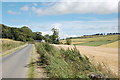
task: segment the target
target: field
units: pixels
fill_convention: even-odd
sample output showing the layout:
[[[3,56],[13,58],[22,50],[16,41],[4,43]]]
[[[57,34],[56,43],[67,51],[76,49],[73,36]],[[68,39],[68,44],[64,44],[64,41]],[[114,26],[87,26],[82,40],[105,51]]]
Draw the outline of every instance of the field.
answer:
[[[120,41],[118,37],[120,36],[120,35],[107,35],[103,36],[90,36],[79,38],[71,39],[72,41],[72,45],[54,45],[55,46],[59,48],[61,48],[59,47],[66,49],[75,47],[73,46],[76,45],[76,48],[80,51],[82,55],[86,55],[88,57],[93,61],[100,63],[102,63],[106,64],[113,73],[118,74],[118,51],[120,47],[118,44]],[[60,41],[64,44],[66,43],[66,40],[62,40]],[[112,56],[112,61],[111,59]]]
[[[96,74],[96,75],[100,74],[99,75],[106,77],[105,76],[113,78],[114,77],[115,77],[109,69],[103,68],[101,64],[97,65],[93,64],[89,58],[81,53],[78,49],[77,47],[72,48],[64,47],[68,45],[64,45],[62,46],[60,45],[50,45],[47,43],[36,43],[36,48],[41,57],[39,59],[40,63],[37,65],[45,65],[45,66],[47,73],[48,77],[51,78],[91,78],[88,76],[92,73]],[[61,46],[61,48],[59,47]]]
[[[1,49],[0,50],[1,52],[0,53],[3,52],[3,53],[9,50],[20,46],[26,43],[18,41],[17,41],[9,39],[0,39],[1,43],[0,45]]]
[[[111,43],[112,43],[115,44],[112,42],[118,41],[118,35],[106,35],[102,36],[92,36],[84,37],[80,38],[72,39],[71,38],[72,42],[73,45],[77,45],[90,46],[99,46],[104,45]],[[64,45],[66,42],[66,40],[61,40],[61,41]],[[112,45],[113,44],[111,44],[111,45]],[[109,46],[110,45],[108,45],[108,46]]]
[[[119,43],[120,43],[120,39],[119,41],[116,41],[108,44],[102,45],[99,47],[103,47],[112,48],[120,48]]]
[[[98,63],[102,64],[103,62],[106,66],[107,67],[115,74],[118,74],[118,48],[110,48],[100,47],[86,46],[82,46],[76,45],[76,47],[80,52],[82,55],[87,55],[85,56],[89,57],[89,59],[93,62],[95,62],[95,64]],[[69,49],[68,48],[70,49],[75,47],[72,45],[53,45],[59,48]],[[112,56],[112,60],[111,58]]]

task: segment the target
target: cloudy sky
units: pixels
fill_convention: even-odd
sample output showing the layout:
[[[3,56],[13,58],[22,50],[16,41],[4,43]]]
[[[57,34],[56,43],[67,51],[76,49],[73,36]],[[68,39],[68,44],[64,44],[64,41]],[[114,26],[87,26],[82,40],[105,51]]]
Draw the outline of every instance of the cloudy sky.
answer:
[[[109,2],[111,1],[110,0],[105,2],[106,1],[98,2],[93,2],[81,0],[79,0],[81,2],[77,2],[78,0],[72,2],[65,0],[60,1],[62,2],[3,2],[2,5],[2,23],[7,25],[9,26],[18,27],[27,26],[35,32],[35,31],[39,31],[43,32],[43,35],[47,34],[51,34],[53,33],[49,30],[53,27],[59,29],[60,34],[60,38],[80,36],[82,35],[98,33],[115,32],[119,31],[118,30],[118,0]]]

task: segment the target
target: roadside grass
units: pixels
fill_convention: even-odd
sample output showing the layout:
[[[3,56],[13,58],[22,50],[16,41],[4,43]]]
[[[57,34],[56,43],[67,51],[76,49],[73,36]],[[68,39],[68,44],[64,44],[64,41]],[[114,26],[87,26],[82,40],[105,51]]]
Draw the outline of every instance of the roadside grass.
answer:
[[[105,36],[102,35],[100,36],[91,36],[83,37],[79,38],[71,39],[72,40],[72,44],[75,45],[79,45],[92,46],[98,46],[110,43],[114,42],[119,40],[119,38],[118,38],[120,35],[103,35]],[[66,42],[66,40],[60,40],[60,43],[61,41],[64,45]]]
[[[40,79],[44,78],[48,78],[46,72],[45,67],[44,69],[44,65],[42,65],[39,63],[40,61],[39,57],[40,59],[40,54],[38,54],[36,49],[34,44],[33,46],[33,51],[32,52],[30,61],[28,67],[29,67],[28,72],[28,76],[29,80],[33,80],[35,78],[42,78]]]
[[[0,39],[2,42],[2,44],[0,46],[2,46],[2,50],[3,54],[4,52],[9,50],[20,46],[26,44],[24,42],[11,40],[9,39]]]
[[[67,50],[60,48],[62,49],[57,49],[57,48],[53,46],[48,44],[49,43],[35,43],[36,48],[38,52],[41,56],[40,60],[41,64],[45,64],[46,66],[46,70],[49,78],[89,78],[88,74],[89,76],[92,73],[99,74],[101,75],[110,77],[111,76],[109,72],[108,74],[107,72],[102,70],[101,68],[99,69],[93,64],[91,62],[88,57],[84,56],[86,55],[81,55],[79,51],[78,51],[75,46],[73,49],[69,49],[69,47]]]
[[[29,79],[32,80],[34,77],[34,73],[33,75],[34,71],[34,64],[32,64],[29,66],[28,77]],[[30,63],[32,63],[33,60],[31,59]]]
[[[31,56],[29,66],[28,64],[29,67],[28,72],[28,76],[29,80],[33,80],[34,76],[34,67],[33,60],[34,62],[33,56],[35,52],[34,51],[34,47],[33,47]]]
[[[2,57],[6,56],[11,53],[20,49],[21,48],[17,48],[9,52],[2,55]]]

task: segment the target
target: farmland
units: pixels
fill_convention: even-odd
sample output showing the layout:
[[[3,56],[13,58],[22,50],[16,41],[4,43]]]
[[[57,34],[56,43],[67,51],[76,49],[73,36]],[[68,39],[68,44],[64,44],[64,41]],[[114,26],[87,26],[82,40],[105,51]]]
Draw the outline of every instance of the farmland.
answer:
[[[120,48],[119,44],[120,42],[120,40],[107,44],[99,46],[102,47],[112,48]]]
[[[99,63],[104,63],[108,66],[106,67],[109,67],[111,71],[117,74],[118,72],[118,51],[120,47],[119,45],[118,47],[118,44],[120,41],[118,37],[120,36],[120,35],[102,35],[98,36],[91,36],[83,37],[79,38],[71,39],[72,43],[72,45],[54,45],[59,48],[61,48],[59,47],[66,49],[75,47],[73,46],[76,45],[76,48],[80,51],[82,55],[85,55],[90,58],[94,63],[94,60],[96,65],[97,61]],[[66,40],[62,40],[60,41],[64,44],[66,44]],[[112,61],[111,59],[112,56]]]
[[[108,70],[109,68],[111,72],[112,71],[114,74],[118,74],[118,48],[110,48],[102,47],[84,46],[76,45],[76,48],[80,51],[81,55],[86,55],[90,60],[91,61],[95,64],[100,63],[101,64],[105,64]],[[60,48],[69,49],[67,48],[71,49],[75,47],[72,45],[53,45],[57,47],[58,48]],[[112,61],[111,59],[112,56]]]
[[[72,40],[72,44],[74,45],[78,45],[89,46],[98,46],[107,45],[105,44],[113,43],[114,45],[113,41],[114,42],[118,41],[118,36],[120,35],[104,35],[100,36],[93,36],[83,37],[74,39],[70,39]],[[61,41],[64,45],[66,42],[66,40],[61,40]]]
[[[105,76],[112,77],[112,78],[115,77],[112,73],[113,72],[107,71],[109,69],[105,69],[105,70],[101,67],[90,62],[92,61],[86,56],[82,54],[79,50],[79,48],[75,47],[71,48],[65,47],[68,45],[54,45],[54,46],[47,43],[36,43],[36,48],[41,57],[40,57],[39,61],[41,62],[37,65],[45,65],[46,70],[49,78],[89,78],[88,75],[90,75],[92,73],[100,74]],[[70,47],[69,44],[68,46]]]

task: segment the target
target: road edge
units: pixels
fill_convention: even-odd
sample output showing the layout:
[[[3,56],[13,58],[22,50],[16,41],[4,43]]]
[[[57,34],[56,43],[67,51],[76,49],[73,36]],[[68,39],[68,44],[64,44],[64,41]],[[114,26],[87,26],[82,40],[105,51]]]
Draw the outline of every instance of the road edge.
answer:
[[[32,79],[33,77],[34,79],[34,73],[33,75],[34,71],[34,64],[32,64],[33,62],[33,56],[35,53],[35,47],[33,43],[32,52],[30,56],[29,64],[27,73],[27,77]]]
[[[0,55],[0,57],[4,57],[20,49],[28,45],[29,44],[26,44],[22,45],[16,48],[10,49],[12,50],[8,52]]]

